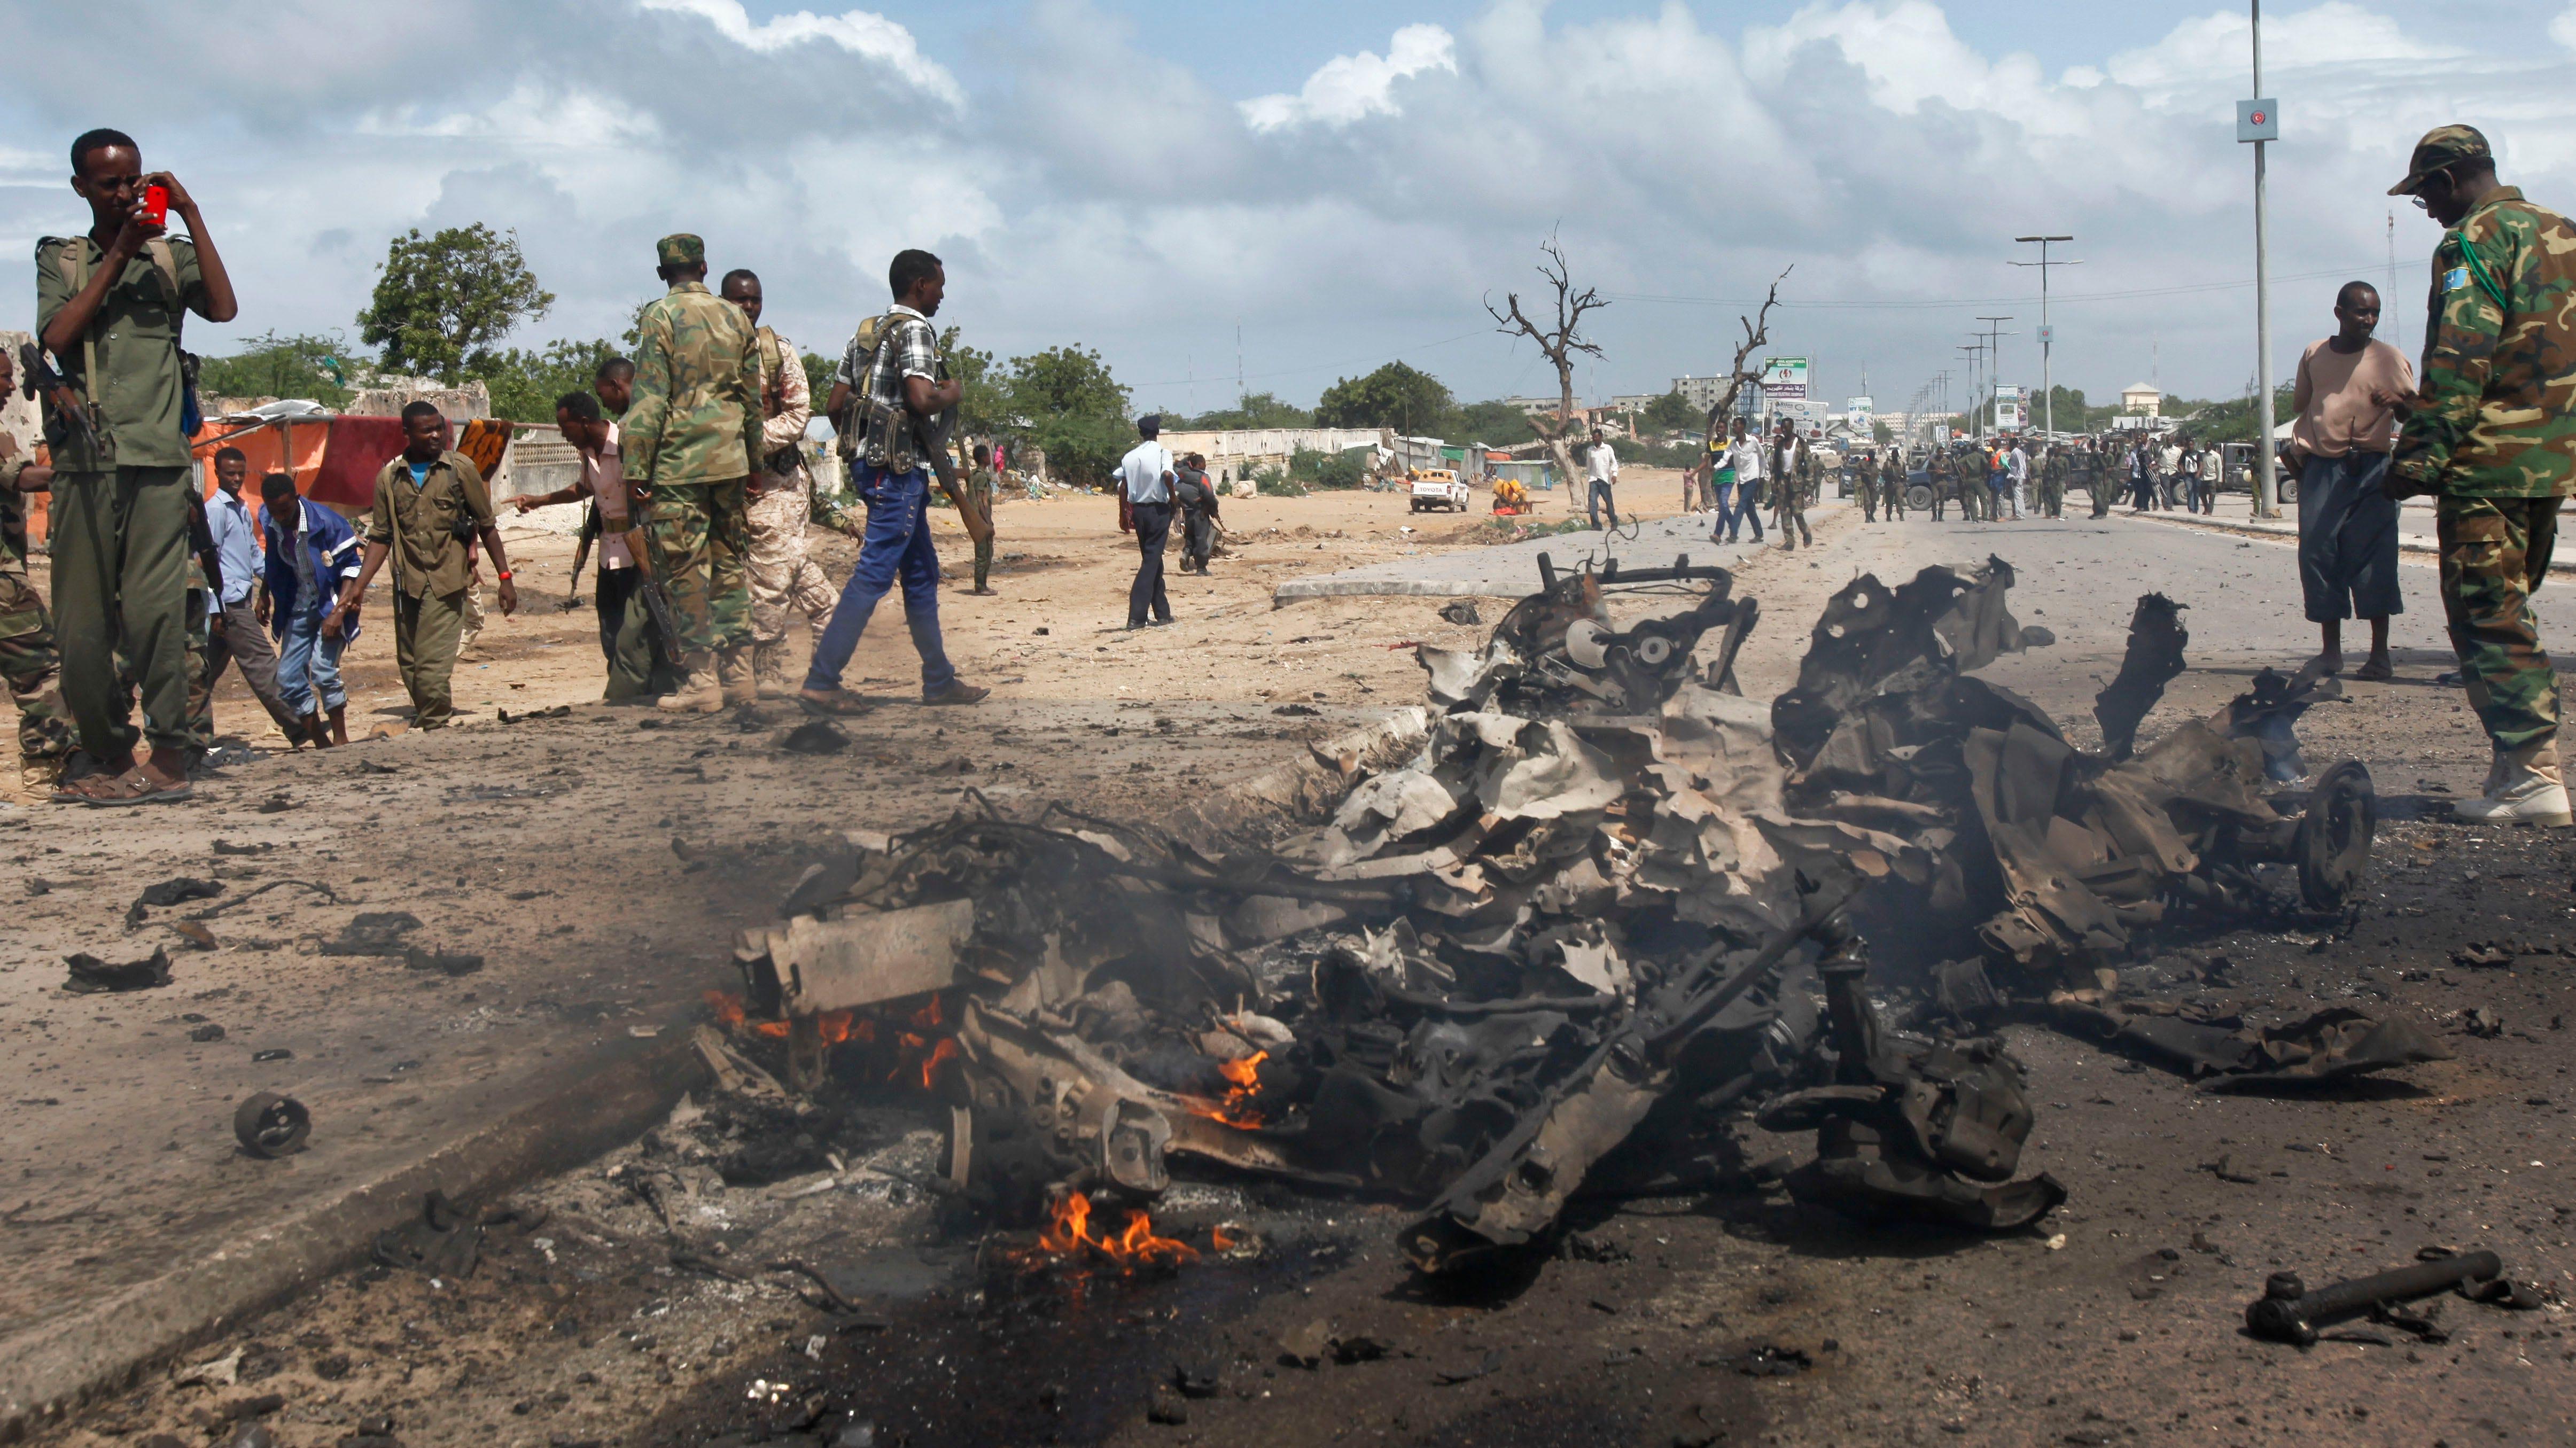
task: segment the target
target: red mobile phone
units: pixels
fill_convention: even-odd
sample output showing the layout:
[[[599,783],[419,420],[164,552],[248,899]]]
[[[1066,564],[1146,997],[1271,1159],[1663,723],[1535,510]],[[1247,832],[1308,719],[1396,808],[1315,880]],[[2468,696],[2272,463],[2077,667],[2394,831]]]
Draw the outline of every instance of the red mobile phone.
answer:
[[[158,184],[149,184],[144,189],[145,218],[155,226],[165,226],[169,195],[166,187]]]

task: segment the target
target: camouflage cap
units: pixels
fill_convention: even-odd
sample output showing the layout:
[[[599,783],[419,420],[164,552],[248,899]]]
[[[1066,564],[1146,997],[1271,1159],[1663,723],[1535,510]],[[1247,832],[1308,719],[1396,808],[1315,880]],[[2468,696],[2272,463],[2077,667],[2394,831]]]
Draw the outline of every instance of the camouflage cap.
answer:
[[[658,264],[663,267],[671,267],[703,264],[705,260],[705,248],[701,238],[695,234],[680,233],[662,237],[656,245]]]
[[[2462,161],[2474,159],[2492,161],[2492,151],[2486,138],[2475,128],[2464,125],[2445,125],[2427,132],[2414,148],[2407,177],[2386,193],[2392,196],[2412,194],[2433,173]]]

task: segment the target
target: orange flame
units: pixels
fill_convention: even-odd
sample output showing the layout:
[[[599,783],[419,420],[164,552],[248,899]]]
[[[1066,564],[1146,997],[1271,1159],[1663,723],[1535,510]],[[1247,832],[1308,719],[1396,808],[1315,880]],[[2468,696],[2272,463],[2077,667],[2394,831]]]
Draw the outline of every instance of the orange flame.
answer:
[[[1251,1101],[1261,1091],[1257,1068],[1268,1058],[1265,1050],[1240,1059],[1217,1062],[1217,1070],[1230,1084],[1226,1097],[1205,1114],[1227,1125],[1247,1129],[1259,1128],[1265,1124],[1264,1118],[1251,1108]]]
[[[707,990],[704,997],[720,1024],[729,1028],[738,1028],[744,1024],[745,1012],[741,998],[721,990]]]
[[[1123,1228],[1114,1234],[1095,1234],[1090,1227],[1091,1205],[1085,1193],[1070,1193],[1054,1206],[1048,1226],[1041,1232],[1037,1245],[1041,1252],[1060,1257],[1096,1254],[1126,1272],[1141,1265],[1168,1266],[1197,1260],[1199,1253],[1183,1242],[1154,1234],[1146,1211],[1131,1210]]]

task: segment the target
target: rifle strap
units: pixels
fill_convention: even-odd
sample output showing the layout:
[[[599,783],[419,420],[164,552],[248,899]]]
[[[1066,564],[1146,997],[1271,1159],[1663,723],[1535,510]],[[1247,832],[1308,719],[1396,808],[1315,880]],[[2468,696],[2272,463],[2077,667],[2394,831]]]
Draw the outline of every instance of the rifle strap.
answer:
[[[91,325],[84,330],[83,341],[84,382],[94,425],[103,415],[102,395],[98,375],[96,340],[97,317],[93,314]],[[88,285],[90,268],[85,237],[73,237],[66,241],[60,260],[65,268],[75,296]]]

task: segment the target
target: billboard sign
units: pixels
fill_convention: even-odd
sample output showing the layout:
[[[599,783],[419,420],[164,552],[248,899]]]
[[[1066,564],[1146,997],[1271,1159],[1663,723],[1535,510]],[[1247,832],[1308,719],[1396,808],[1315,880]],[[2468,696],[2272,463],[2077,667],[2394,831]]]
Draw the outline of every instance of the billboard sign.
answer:
[[[1761,383],[1765,395],[1771,402],[1804,401],[1808,394],[1809,364],[1806,358],[1777,358],[1764,360]]]

